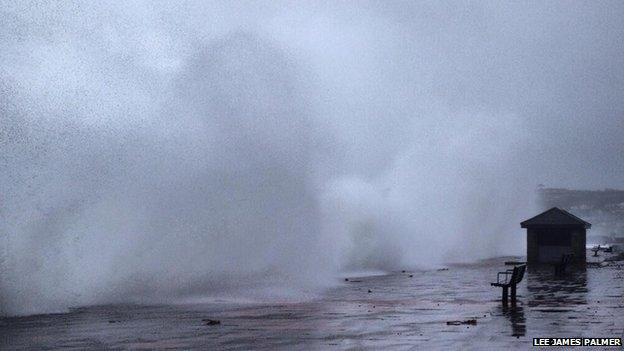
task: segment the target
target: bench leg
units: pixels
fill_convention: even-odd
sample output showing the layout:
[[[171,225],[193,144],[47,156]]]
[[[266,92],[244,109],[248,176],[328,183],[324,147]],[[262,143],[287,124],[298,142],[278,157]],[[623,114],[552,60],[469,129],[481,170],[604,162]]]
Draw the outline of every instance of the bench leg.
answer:
[[[505,305],[507,305],[508,299],[508,287],[503,287],[502,296],[502,303]]]
[[[511,302],[514,303],[516,302],[516,285],[512,285],[511,288]]]

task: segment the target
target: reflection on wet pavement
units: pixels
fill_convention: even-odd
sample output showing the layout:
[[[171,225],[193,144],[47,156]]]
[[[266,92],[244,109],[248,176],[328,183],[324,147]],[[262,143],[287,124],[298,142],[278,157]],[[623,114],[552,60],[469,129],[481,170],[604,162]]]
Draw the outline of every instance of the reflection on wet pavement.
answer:
[[[258,349],[383,349],[468,349],[531,348],[532,337],[621,337],[624,329],[623,270],[620,266],[574,270],[561,277],[554,277],[552,269],[529,270],[519,287],[517,303],[503,307],[500,301],[500,289],[491,288],[489,284],[503,266],[503,258],[474,264],[450,266],[448,270],[435,270],[393,273],[379,276],[361,277],[340,282],[339,286],[328,291],[317,299],[297,303],[172,305],[158,306],[103,306],[79,308],[65,314],[8,318],[0,321],[0,349],[5,350],[51,349],[62,348],[81,350],[124,349],[210,349],[235,350]],[[447,325],[446,321],[463,321],[475,318],[476,324]],[[221,324],[209,325],[201,319],[220,319]]]
[[[511,306],[500,306],[500,314],[504,315],[509,320],[511,327],[511,335],[515,337],[525,336],[526,332],[526,320],[524,312],[524,308],[516,303],[512,303]]]
[[[588,292],[587,283],[587,270],[582,268],[573,269],[561,276],[554,276],[552,270],[545,268],[538,270],[533,270],[527,280],[527,289],[530,293],[529,306],[534,307],[538,306],[553,307],[563,307],[574,305],[587,304],[587,296]]]

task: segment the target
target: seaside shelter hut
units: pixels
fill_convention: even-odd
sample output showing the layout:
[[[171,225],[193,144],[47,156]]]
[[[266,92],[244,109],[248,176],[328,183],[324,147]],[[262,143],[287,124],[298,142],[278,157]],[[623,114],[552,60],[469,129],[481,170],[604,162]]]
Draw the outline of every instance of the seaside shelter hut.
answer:
[[[554,207],[546,211],[522,222],[520,227],[527,229],[527,263],[531,264],[540,263],[557,263],[562,260],[562,256],[572,254],[571,262],[580,263],[586,263],[586,230],[591,228],[591,224],[568,212],[556,207]]]

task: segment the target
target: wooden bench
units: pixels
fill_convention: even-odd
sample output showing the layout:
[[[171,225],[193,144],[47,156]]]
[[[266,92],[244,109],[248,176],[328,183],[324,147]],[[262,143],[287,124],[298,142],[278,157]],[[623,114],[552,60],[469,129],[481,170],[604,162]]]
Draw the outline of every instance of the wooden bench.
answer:
[[[598,255],[598,253],[601,249],[601,245],[596,246],[598,247],[594,247],[590,250],[594,252],[594,253],[593,257],[597,257]]]
[[[516,300],[516,287],[522,280],[524,276],[526,269],[526,265],[516,265],[513,269],[509,269],[503,272],[499,272],[497,275],[497,283],[491,283],[491,286],[502,287],[502,302],[506,305],[508,300],[508,296],[509,288],[511,288],[511,300],[514,304]]]
[[[555,275],[560,275],[564,274],[568,265],[572,262],[574,255],[572,254],[563,254],[559,263],[555,265]]]

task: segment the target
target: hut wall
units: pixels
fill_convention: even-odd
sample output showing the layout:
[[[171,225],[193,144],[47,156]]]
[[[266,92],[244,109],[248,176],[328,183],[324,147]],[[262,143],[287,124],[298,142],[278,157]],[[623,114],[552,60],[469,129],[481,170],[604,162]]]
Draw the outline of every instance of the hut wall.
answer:
[[[574,261],[582,263],[586,262],[586,228],[576,228],[572,230],[572,249],[574,256]]]
[[[581,263],[586,262],[586,229],[582,228],[559,227],[549,228],[527,228],[527,262],[532,263],[538,263],[545,259],[540,259],[540,248],[545,249],[550,246],[543,247],[545,245],[561,245],[569,247],[569,252],[574,254],[573,261]]]
[[[537,237],[538,234],[536,229],[532,228],[527,228],[527,262],[533,263],[538,262],[538,258],[539,248]]]

